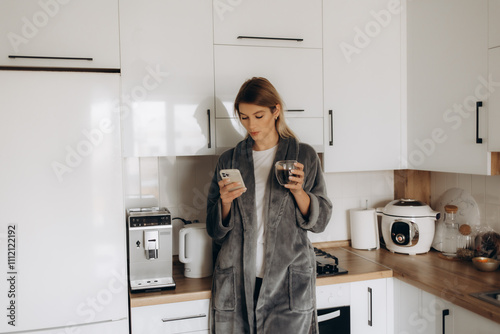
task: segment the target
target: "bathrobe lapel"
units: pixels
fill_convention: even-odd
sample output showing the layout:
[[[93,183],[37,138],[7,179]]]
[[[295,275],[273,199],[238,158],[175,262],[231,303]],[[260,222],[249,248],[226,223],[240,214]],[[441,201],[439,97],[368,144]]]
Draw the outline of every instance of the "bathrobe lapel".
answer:
[[[250,136],[247,139],[239,143],[236,147],[233,155],[232,168],[239,169],[246,186],[247,190],[244,195],[236,199],[236,205],[241,215],[243,230],[243,252],[242,263],[244,279],[245,302],[247,311],[248,323],[253,323],[254,315],[254,303],[253,296],[255,287],[256,273],[256,228],[256,214],[255,191],[255,182],[253,156],[252,154],[254,141]],[[253,333],[253,327],[249,330]]]

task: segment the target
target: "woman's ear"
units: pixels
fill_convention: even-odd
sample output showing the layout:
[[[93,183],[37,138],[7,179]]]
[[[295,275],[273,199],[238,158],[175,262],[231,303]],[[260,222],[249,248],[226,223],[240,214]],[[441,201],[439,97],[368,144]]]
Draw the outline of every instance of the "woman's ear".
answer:
[[[273,115],[276,119],[279,115],[281,110],[281,108],[280,104],[276,104],[275,109],[273,113]]]

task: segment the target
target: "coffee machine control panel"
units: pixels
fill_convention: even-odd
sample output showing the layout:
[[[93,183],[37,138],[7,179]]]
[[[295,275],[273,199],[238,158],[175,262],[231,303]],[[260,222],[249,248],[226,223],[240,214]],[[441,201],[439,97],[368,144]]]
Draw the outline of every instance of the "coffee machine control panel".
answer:
[[[129,219],[130,227],[132,228],[136,227],[155,226],[160,226],[171,225],[171,216],[168,214],[164,214],[160,215],[137,216],[130,216]]]

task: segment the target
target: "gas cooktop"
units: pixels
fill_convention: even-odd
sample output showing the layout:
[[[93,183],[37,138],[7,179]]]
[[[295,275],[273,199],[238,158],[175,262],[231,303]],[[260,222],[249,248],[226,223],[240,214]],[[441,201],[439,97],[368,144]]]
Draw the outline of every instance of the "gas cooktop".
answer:
[[[326,252],[320,249],[314,248],[315,253],[316,257],[316,276],[319,277],[331,276],[348,273],[348,271],[338,266],[338,258],[333,255]]]

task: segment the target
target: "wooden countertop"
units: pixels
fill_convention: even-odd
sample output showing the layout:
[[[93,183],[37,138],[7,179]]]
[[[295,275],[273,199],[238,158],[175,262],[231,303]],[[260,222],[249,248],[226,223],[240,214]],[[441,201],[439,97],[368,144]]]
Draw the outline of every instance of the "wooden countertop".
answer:
[[[491,291],[500,289],[500,270],[492,272],[482,272],[475,269],[472,262],[466,261],[444,259],[439,252],[432,250],[426,254],[414,255],[396,254],[384,249],[373,251],[362,251],[346,247],[345,249],[358,255],[363,258],[391,268],[393,272],[393,277],[405,282],[452,303],[496,322],[500,324],[500,307],[491,304],[471,296],[471,293]]]
[[[183,276],[183,265],[174,256],[173,276],[176,283],[176,288],[172,290],[167,290],[159,292],[136,293],[130,294],[130,307],[137,307],[203,299],[207,299],[211,297],[211,288],[212,278],[208,277],[199,279],[187,278]],[[327,243],[320,243],[313,245],[326,250],[335,255],[339,260],[339,266],[348,270],[348,273],[336,276],[317,278],[317,285],[326,285],[382,278],[392,277],[392,270],[386,267],[363,258],[352,252],[338,246],[348,246],[348,242],[331,242]]]
[[[494,321],[500,324],[500,308],[469,295],[470,293],[490,291],[500,289],[500,271],[490,272],[482,272],[475,269],[471,262],[446,260],[439,256],[439,252],[431,251],[427,254],[415,255],[394,254],[384,249],[369,251],[357,250],[349,247],[349,242],[331,242],[317,243],[313,245],[335,255],[339,260],[339,266],[348,270],[347,274],[317,279],[317,286],[368,280],[380,278],[394,277],[450,302]],[[177,285],[175,289],[159,292],[135,293],[130,295],[130,307],[137,307],[211,298],[211,277],[199,279],[185,278],[183,274],[183,265],[177,261],[174,261],[174,279]]]

